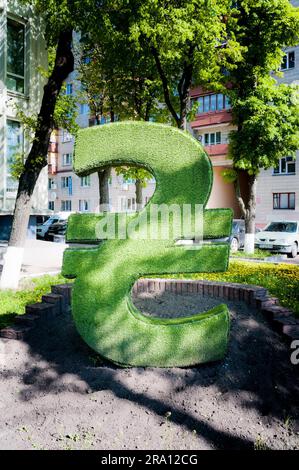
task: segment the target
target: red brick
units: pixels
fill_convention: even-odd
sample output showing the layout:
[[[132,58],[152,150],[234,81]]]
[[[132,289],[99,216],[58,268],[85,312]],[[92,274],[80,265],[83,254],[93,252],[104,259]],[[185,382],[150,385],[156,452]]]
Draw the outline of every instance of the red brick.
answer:
[[[25,324],[29,326],[35,325],[33,324],[36,323],[40,317],[40,315],[38,315],[31,313],[26,313],[28,314],[18,315],[16,316],[14,320],[15,323],[20,324]]]
[[[234,300],[239,301],[240,299],[240,288],[236,286],[234,288]]]
[[[31,326],[20,326],[14,325],[14,326],[3,328],[5,329],[0,330],[0,335],[2,338],[18,340],[24,339],[27,333],[31,330]]]
[[[182,293],[187,293],[188,291],[188,284],[190,283],[186,282],[182,282],[181,285],[182,283]]]
[[[161,292],[165,292],[166,288],[166,282],[163,280],[162,279],[159,283],[160,289]]]
[[[220,285],[216,284],[213,286],[213,297],[218,298],[219,296],[219,286]]]
[[[26,307],[26,313],[32,313],[40,316],[41,319],[46,317],[50,317],[54,314],[53,312],[54,306],[53,304],[45,303],[38,303],[34,304],[28,305]]]
[[[64,312],[63,311],[65,307],[64,302],[64,298],[62,295],[53,293],[51,294],[50,294],[42,296],[42,301],[48,303],[53,304],[54,308],[53,313],[57,315],[59,315]]]
[[[282,329],[284,334],[293,340],[296,339],[298,339],[299,341],[299,325],[283,325],[283,329]]]
[[[171,292],[171,283],[168,281],[167,280],[165,287],[165,291],[167,292]]]
[[[175,284],[175,290],[177,294],[181,294],[182,292],[182,283],[181,281],[177,281]]]
[[[223,298],[224,298],[224,285],[219,285],[218,292],[218,297]]]
[[[55,285],[51,287],[51,292],[54,294],[59,294],[63,296],[66,305],[70,305],[71,301],[72,285],[70,284],[63,284],[59,285]]]
[[[234,300],[234,293],[235,287],[231,285],[228,286],[229,291],[228,298],[230,300]]]
[[[225,285],[223,291],[224,295],[222,296],[226,299],[229,299],[229,289],[228,285]]]
[[[155,285],[154,281],[148,281],[148,292],[154,292],[155,290]]]
[[[203,286],[202,281],[198,281],[197,284],[197,293],[201,294],[202,296],[203,294]]]

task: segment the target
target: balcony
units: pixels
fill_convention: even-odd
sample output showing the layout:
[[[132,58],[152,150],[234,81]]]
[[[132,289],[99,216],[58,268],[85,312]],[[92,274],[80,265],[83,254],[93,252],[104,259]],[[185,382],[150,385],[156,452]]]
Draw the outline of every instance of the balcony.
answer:
[[[51,175],[55,175],[57,172],[57,168],[56,164],[50,163],[48,165],[48,174]]]
[[[49,143],[48,152],[51,153],[58,153],[58,143],[56,142],[51,142]]]
[[[198,114],[195,116],[195,120],[191,122],[191,128],[194,129],[202,127],[215,125],[220,124],[229,123],[232,121],[232,117],[231,110],[229,109],[221,109],[223,110],[211,111],[204,113]]]
[[[225,158],[228,154],[228,145],[227,143],[225,144],[220,144],[205,146],[204,148],[207,153],[210,157],[223,156],[221,157],[225,156]]]

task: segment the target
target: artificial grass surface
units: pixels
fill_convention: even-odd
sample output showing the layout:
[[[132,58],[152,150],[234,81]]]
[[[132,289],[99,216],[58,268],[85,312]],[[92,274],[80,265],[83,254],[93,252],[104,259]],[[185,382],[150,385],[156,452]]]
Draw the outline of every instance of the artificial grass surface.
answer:
[[[228,265],[229,245],[224,243],[206,245],[196,249],[175,246],[174,239],[127,239],[104,240],[98,248],[66,250],[64,257],[63,276],[76,278],[74,285],[72,310],[77,329],[87,344],[109,360],[122,365],[167,367],[176,366],[188,366],[223,358],[227,347],[229,327],[229,317],[227,307],[222,305],[205,314],[181,320],[145,318],[131,303],[131,289],[139,277],[164,273],[184,273],[225,271]],[[152,204],[182,205],[206,205],[212,186],[212,169],[210,161],[199,143],[188,134],[171,127],[150,123],[134,122],[121,123],[80,130],[76,142],[74,167],[77,174],[86,175],[100,168],[128,164],[146,167],[156,178],[156,190],[149,204],[138,214],[131,216],[130,221],[138,220],[140,231],[145,234],[148,230],[148,215]],[[84,242],[98,240],[97,225],[101,217],[75,215],[70,218],[67,236],[68,240]],[[205,237],[210,238],[231,235],[232,211],[219,209],[205,212]],[[151,229],[156,222],[157,233],[163,230],[165,221],[160,219],[155,222],[151,219]]]

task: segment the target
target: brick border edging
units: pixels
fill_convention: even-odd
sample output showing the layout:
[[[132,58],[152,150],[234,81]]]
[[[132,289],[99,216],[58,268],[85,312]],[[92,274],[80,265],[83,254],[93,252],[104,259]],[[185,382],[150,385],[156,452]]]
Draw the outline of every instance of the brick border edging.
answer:
[[[257,309],[266,317],[275,331],[281,334],[289,340],[299,339],[299,319],[296,319],[292,311],[280,305],[278,299],[270,295],[267,289],[259,286],[242,284],[200,280],[156,279],[145,278],[147,279],[139,279],[133,288],[133,293],[146,292],[171,292],[175,294],[198,293],[204,296],[210,296],[216,298],[222,298],[226,300],[237,301],[243,301]]]
[[[280,305],[278,299],[270,296],[267,289],[257,286],[232,283],[198,280],[158,279],[149,279],[139,279],[132,289],[133,293],[146,292],[171,292],[175,294],[195,293],[199,293],[204,296],[211,296],[215,298],[222,298],[226,300],[239,301],[243,301],[248,304],[261,311],[277,332],[283,335],[289,340],[299,339],[299,322],[290,310]],[[14,325],[0,330],[0,337],[8,339],[23,339],[26,335],[39,321],[43,317],[54,317],[62,314],[71,309],[71,300],[72,284],[63,284],[50,287],[52,293],[42,296],[42,302],[26,306],[26,313],[23,315],[16,316]]]
[[[42,296],[42,302],[29,305],[26,306],[26,310],[24,315],[17,315],[12,326],[7,327],[0,330],[0,337],[2,338],[19,340],[22,339],[38,324],[42,317],[51,318],[62,314],[70,310],[72,285],[70,284],[63,284],[61,285],[56,285],[51,287],[51,293]]]

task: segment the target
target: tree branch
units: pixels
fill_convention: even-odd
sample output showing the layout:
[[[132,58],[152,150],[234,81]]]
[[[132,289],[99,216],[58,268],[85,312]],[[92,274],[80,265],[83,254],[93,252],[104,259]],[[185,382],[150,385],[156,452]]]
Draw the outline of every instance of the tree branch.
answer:
[[[176,112],[171,102],[169,90],[168,81],[163,69],[158,53],[158,52],[155,47],[151,47],[151,51],[155,60],[158,72],[160,76],[162,83],[165,102],[168,108],[178,127],[181,127],[181,120],[177,113]]]
[[[25,242],[28,223],[31,210],[31,198],[37,181],[41,171],[47,164],[48,148],[51,134],[54,128],[54,114],[56,103],[64,81],[74,69],[74,58],[72,50],[72,29],[60,32],[56,50],[56,55],[54,67],[46,85],[45,86],[40,111],[38,115],[38,121],[33,143],[30,151],[25,163],[24,168],[19,180],[18,190],[15,204],[13,221],[11,234],[9,242],[9,246],[23,246]]]

